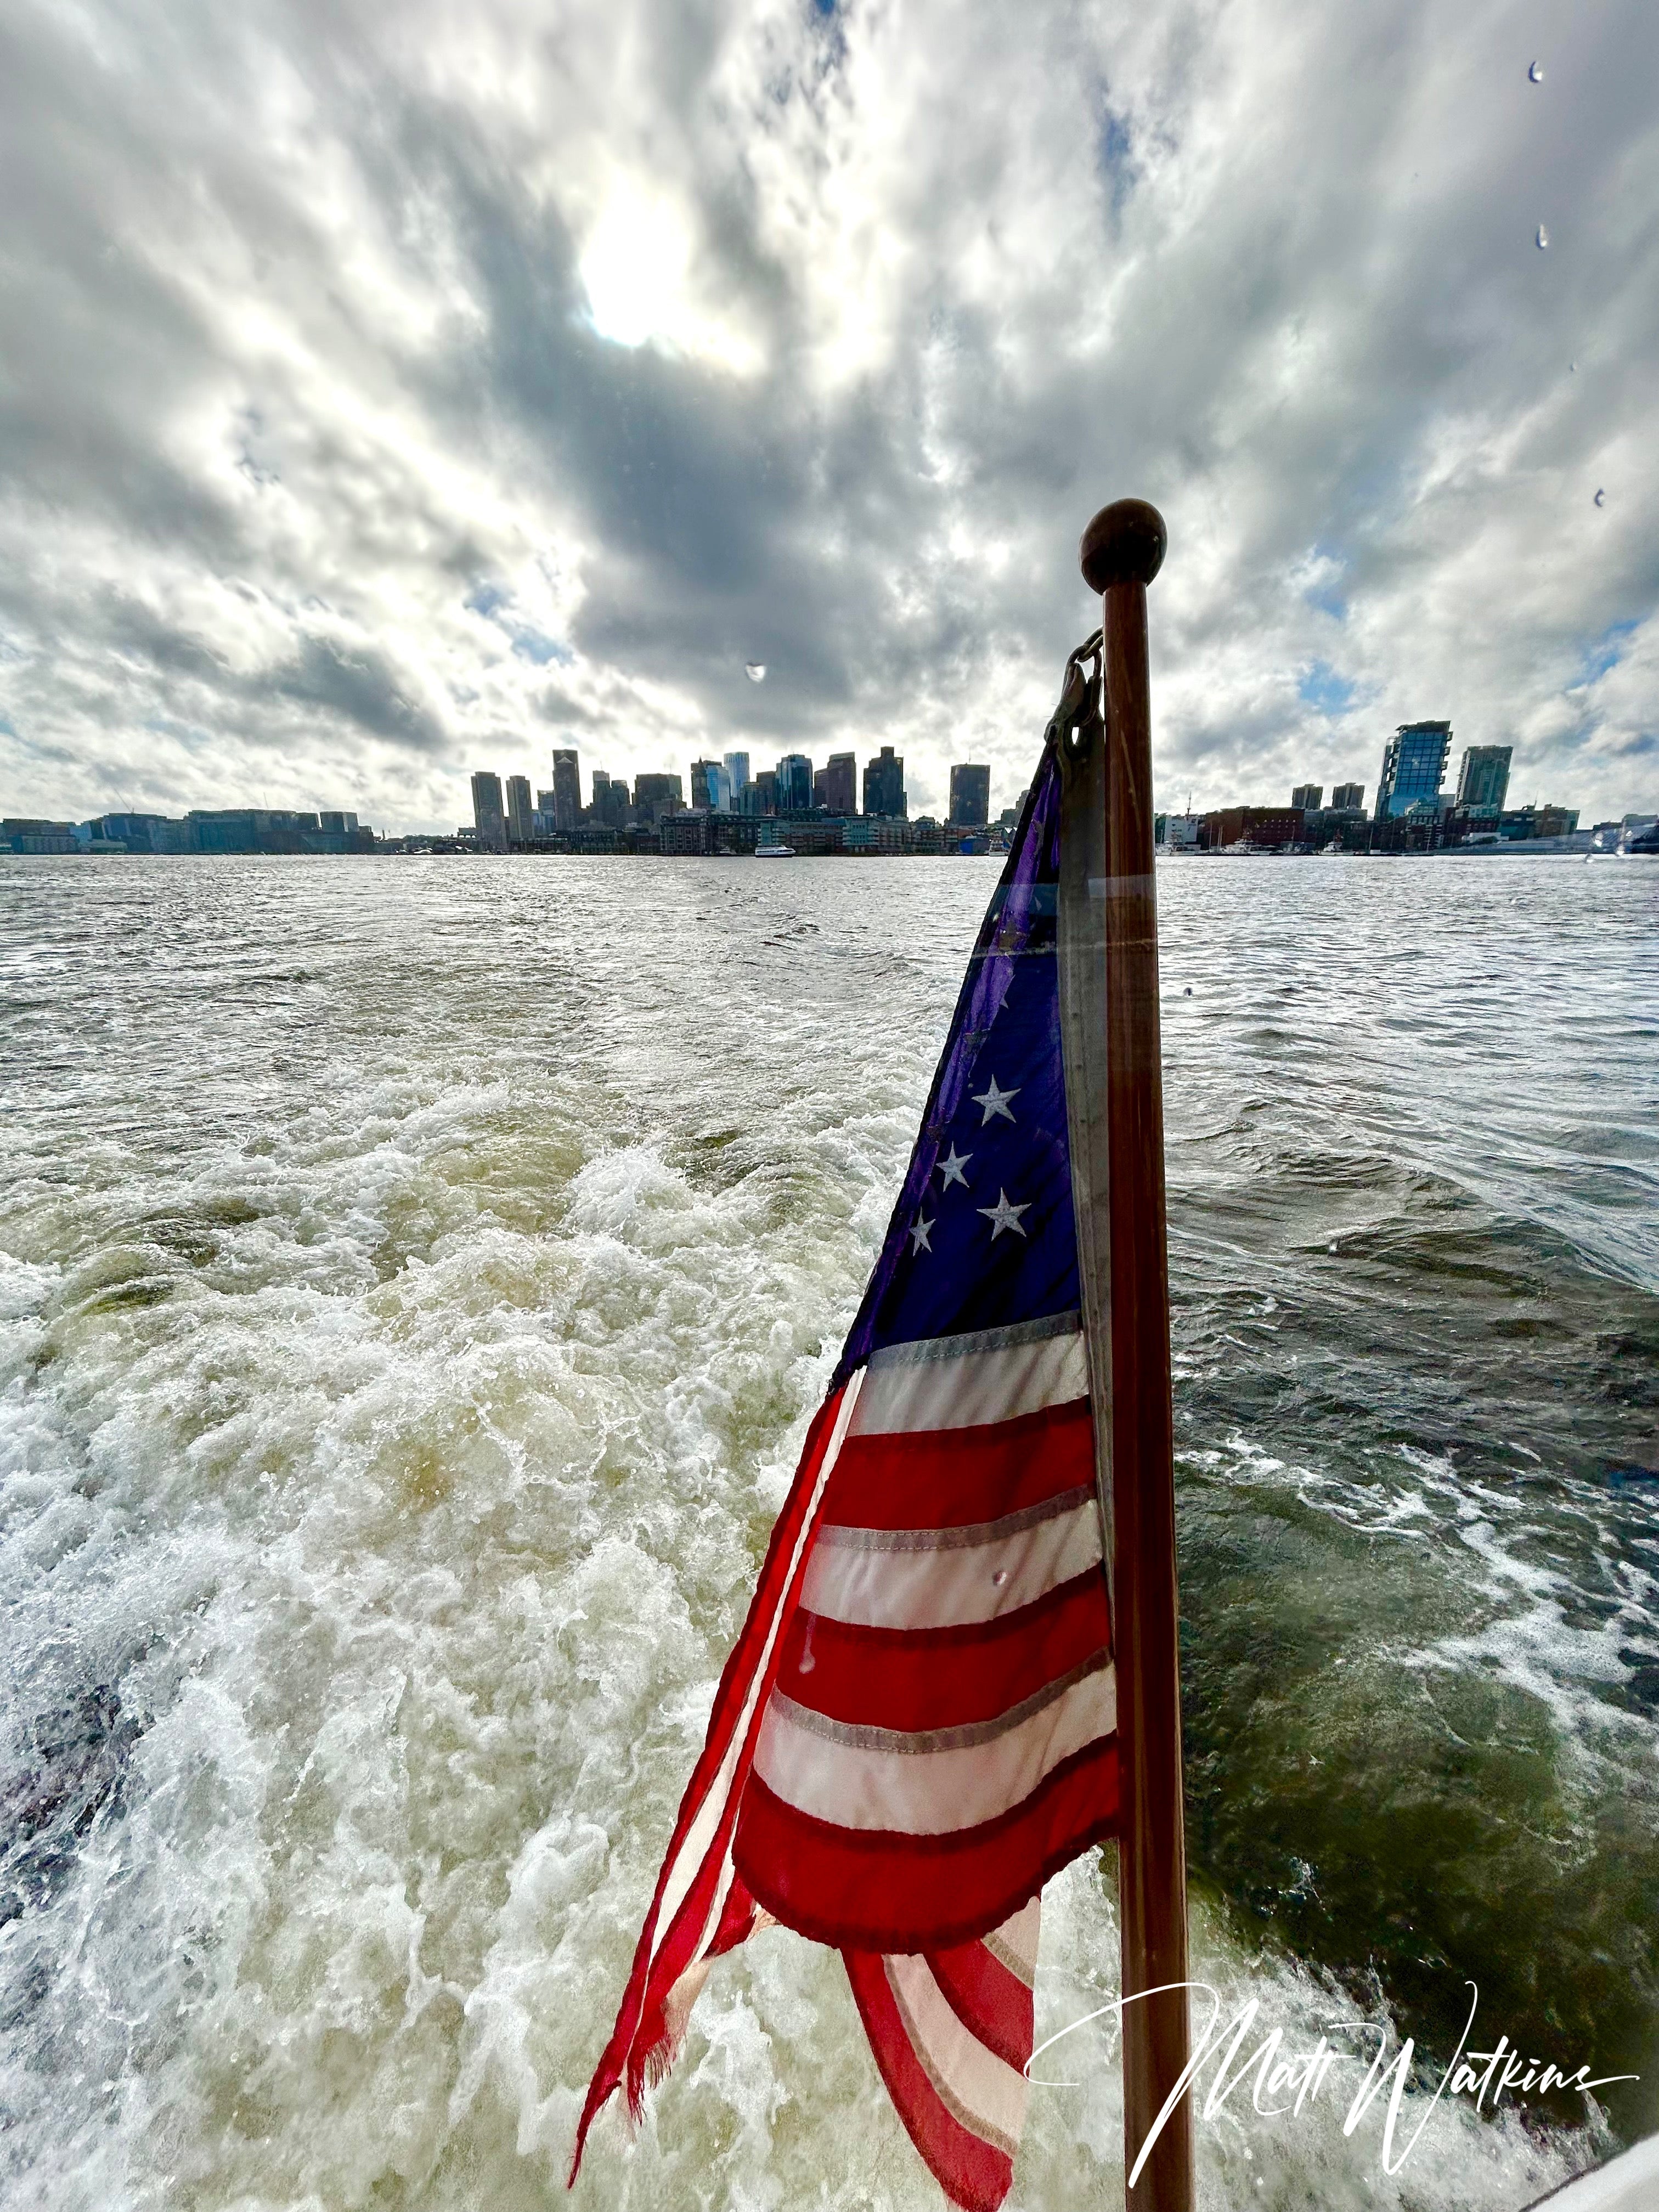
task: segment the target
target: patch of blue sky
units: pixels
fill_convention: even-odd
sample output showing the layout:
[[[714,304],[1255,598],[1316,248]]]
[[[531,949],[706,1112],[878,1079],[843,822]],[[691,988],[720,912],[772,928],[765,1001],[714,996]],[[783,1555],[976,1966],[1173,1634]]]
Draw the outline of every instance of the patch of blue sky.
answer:
[[[1301,700],[1325,716],[1334,718],[1346,713],[1355,702],[1357,686],[1338,673],[1328,662],[1316,659],[1300,672],[1297,687]]]
[[[1583,657],[1577,684],[1583,685],[1595,683],[1617,665],[1622,658],[1626,641],[1639,625],[1635,619],[1631,619],[1611,624],[1593,644],[1587,647]]]
[[[550,661],[568,665],[574,659],[574,653],[568,647],[531,626],[503,625],[508,629],[514,654],[543,666]]]
[[[1133,135],[1129,118],[1114,109],[1103,94],[1102,116],[1097,139],[1097,165],[1109,190],[1113,215],[1119,214],[1139,179],[1133,160]]]
[[[495,623],[507,635],[514,655],[542,666],[551,661],[568,665],[575,659],[572,649],[561,641],[551,637],[532,624],[514,620],[510,612],[514,594],[495,584],[485,580],[477,585],[463,603],[468,610]]]

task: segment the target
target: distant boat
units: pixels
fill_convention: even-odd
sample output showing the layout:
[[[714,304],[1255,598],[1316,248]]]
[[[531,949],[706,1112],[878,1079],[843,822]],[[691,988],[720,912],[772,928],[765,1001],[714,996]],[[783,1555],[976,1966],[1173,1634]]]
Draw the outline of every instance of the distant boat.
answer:
[[[785,844],[757,845],[755,854],[756,859],[781,859],[796,857],[794,849]]]

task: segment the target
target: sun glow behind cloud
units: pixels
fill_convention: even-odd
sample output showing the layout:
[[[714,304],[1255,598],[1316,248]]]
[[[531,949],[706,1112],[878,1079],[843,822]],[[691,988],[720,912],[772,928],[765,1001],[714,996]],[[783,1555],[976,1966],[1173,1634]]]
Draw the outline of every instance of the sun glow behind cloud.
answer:
[[[746,377],[758,374],[764,358],[758,344],[729,321],[710,312],[696,287],[696,237],[686,208],[675,198],[624,175],[615,179],[583,246],[578,267],[587,304],[587,321],[598,336],[630,349],[647,344]]]

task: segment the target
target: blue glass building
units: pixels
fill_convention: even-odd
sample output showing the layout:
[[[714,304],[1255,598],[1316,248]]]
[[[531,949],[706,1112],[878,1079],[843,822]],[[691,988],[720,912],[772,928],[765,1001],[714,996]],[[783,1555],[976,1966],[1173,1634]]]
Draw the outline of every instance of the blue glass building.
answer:
[[[1437,808],[1451,744],[1451,725],[1446,721],[1426,721],[1398,726],[1395,737],[1385,745],[1374,818],[1379,823],[1405,815],[1421,802]]]
[[[811,813],[813,804],[813,774],[811,758],[798,755],[787,755],[780,759],[776,770],[776,810],[779,814]]]

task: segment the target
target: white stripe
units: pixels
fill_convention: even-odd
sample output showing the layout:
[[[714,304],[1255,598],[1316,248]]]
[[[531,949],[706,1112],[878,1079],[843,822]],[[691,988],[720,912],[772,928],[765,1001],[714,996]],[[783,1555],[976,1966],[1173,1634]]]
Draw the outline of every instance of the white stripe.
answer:
[[[803,1585],[803,1605],[813,1613],[853,1624],[894,1629],[924,1629],[988,1621],[1024,1606],[1101,1561],[1099,1511],[1092,1496],[1067,1512],[985,1544],[912,1551],[868,1551],[830,1540],[816,1547]]]
[[[653,1932],[652,1954],[654,1960],[709,1850],[729,1797],[739,1759],[747,1738],[758,1694],[779,1631],[787,1595],[812,1532],[823,1489],[834,1468],[860,1397],[864,1372],[860,1369],[849,1378],[803,1520],[760,1659],[750,1680],[742,1711],[721,1764],[688,1830],[664,1886],[661,1906]],[[699,1948],[711,1940],[728,1877],[724,1877],[714,1915],[705,1927]]]
[[[1084,1338],[1076,1332],[956,1358],[872,1364],[849,1432],[857,1435],[933,1431],[983,1425],[1088,1397],[1089,1383]]]
[[[1026,2113],[1028,2087],[1024,2075],[975,2038],[950,2005],[922,1955],[888,1954],[883,1962],[905,2027],[918,2057],[942,2100],[963,2125],[1012,2156],[1018,2149]]]
[[[769,1702],[757,1746],[755,1770],[776,1795],[803,1813],[839,1827],[919,1835],[944,1834],[981,1825],[1022,1803],[1060,1762],[1116,1728],[1115,1671],[1109,1667],[1083,1679],[1054,1703],[989,1743],[921,1753],[885,1751],[836,1742],[793,1722],[787,1704]]]
[[[1029,1988],[1034,1988],[1040,1938],[1041,1893],[982,1940],[994,1956]]]

